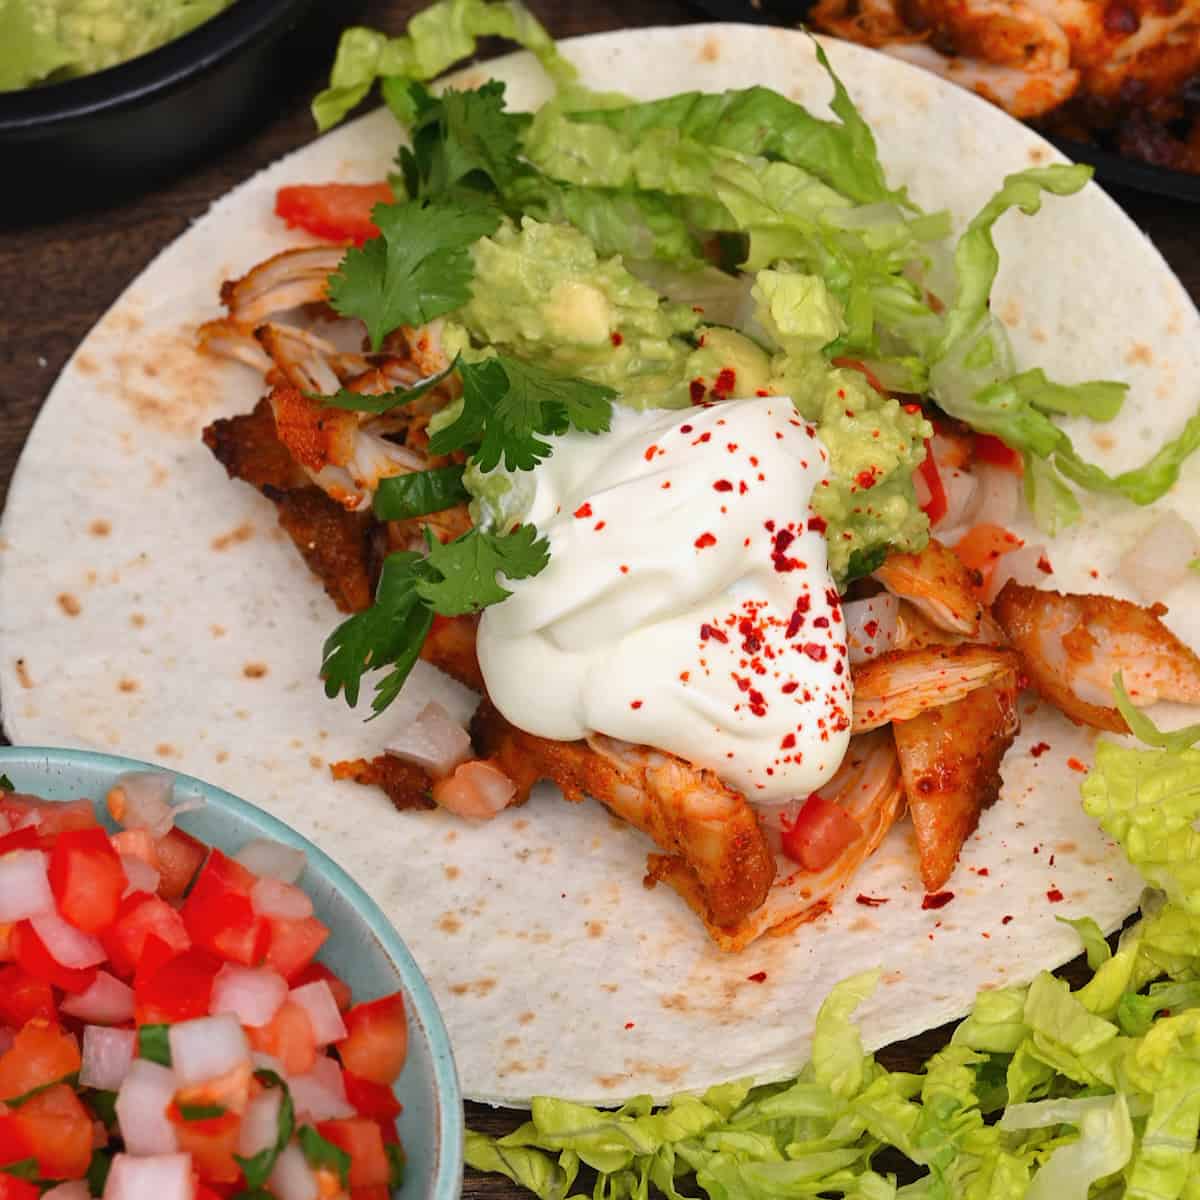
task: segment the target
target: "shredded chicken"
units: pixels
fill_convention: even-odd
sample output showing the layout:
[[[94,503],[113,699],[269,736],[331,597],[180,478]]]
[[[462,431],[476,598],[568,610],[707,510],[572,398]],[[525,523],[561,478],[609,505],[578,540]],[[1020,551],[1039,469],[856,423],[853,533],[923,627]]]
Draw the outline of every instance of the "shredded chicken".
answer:
[[[222,284],[221,298],[233,323],[244,330],[254,330],[274,315],[311,304],[324,302],[327,296],[328,277],[336,270],[345,252],[343,247],[319,245],[288,250],[275,255],[252,268],[244,277]]]
[[[331,773],[336,780],[350,780],[363,786],[377,786],[385,792],[397,810],[404,811],[410,809],[430,809],[435,806],[432,796],[433,780],[420,767],[392,755],[384,754],[369,760],[359,758],[331,764]]]
[[[932,537],[925,548],[916,554],[891,554],[875,573],[875,578],[891,593],[908,602],[937,627],[965,638],[974,638],[979,632],[983,609],[976,592],[972,575],[953,552]]]

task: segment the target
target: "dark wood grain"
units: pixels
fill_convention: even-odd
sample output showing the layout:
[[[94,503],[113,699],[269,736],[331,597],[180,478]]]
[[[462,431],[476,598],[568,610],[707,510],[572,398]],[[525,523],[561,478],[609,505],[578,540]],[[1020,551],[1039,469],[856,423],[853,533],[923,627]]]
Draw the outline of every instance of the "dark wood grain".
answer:
[[[54,379],[82,337],[138,272],[217,198],[246,177],[314,137],[303,88],[252,140],[129,203],[40,226],[0,230],[0,475],[0,502],[6,492],[21,446]],[[531,0],[530,5],[557,37],[637,25],[678,24],[694,19],[692,9],[680,0],[594,0],[586,5],[568,0]],[[1129,193],[1114,193],[1141,229],[1153,240],[1195,298],[1200,298],[1200,211],[1166,200]],[[885,1050],[880,1057],[890,1068],[914,1070],[948,1038],[949,1026]],[[407,0],[371,0],[366,15],[367,24],[397,32],[420,4]],[[467,1104],[470,1126],[492,1133],[508,1131],[523,1119],[523,1114]],[[465,1197],[513,1198],[523,1194],[503,1179],[467,1175]]]

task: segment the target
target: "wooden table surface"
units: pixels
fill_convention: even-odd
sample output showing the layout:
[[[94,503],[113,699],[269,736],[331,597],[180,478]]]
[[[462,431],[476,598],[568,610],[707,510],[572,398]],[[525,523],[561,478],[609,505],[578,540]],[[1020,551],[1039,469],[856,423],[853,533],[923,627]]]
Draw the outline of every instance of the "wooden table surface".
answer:
[[[2,500],[25,437],[51,385],[76,345],[122,290],[155,255],[207,209],[211,202],[247,177],[315,135],[306,107],[305,89],[248,142],[130,202],[47,224],[0,230],[0,458],[0,496]],[[528,0],[532,9],[558,37],[637,25],[680,24],[697,19],[694,10],[682,0],[593,0],[585,5],[568,0]],[[1137,193],[1113,192],[1117,199],[1159,248],[1195,299],[1200,302],[1200,209]],[[397,33],[421,4],[412,0],[368,0],[365,23]],[[946,1037],[943,1030],[881,1052],[881,1058],[892,1068],[915,1069]],[[474,1127],[496,1133],[514,1127],[521,1115],[467,1104],[468,1122]],[[469,1175],[463,1192],[466,1197],[526,1197],[506,1180]]]

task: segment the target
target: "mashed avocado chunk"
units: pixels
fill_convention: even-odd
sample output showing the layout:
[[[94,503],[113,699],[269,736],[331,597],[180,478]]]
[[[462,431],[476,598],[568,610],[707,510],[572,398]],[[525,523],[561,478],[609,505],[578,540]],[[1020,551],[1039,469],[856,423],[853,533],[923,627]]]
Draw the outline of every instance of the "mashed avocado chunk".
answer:
[[[139,56],[185,34],[227,8],[234,0],[0,0],[0,91],[9,91],[97,72]]]

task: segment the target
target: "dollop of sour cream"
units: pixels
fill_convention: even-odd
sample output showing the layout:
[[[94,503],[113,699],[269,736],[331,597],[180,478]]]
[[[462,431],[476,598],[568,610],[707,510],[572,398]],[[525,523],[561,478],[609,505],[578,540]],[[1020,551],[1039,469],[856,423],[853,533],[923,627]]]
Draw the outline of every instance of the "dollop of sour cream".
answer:
[[[824,523],[810,510],[810,497],[828,475],[828,456],[813,427],[798,417],[789,398],[771,397],[728,401],[694,409],[639,412],[615,406],[611,430],[602,436],[571,432],[553,439],[553,453],[535,472],[535,495],[528,519],[550,540],[551,562],[537,577],[509,582],[512,596],[485,611],[478,632],[478,655],[489,695],[500,712],[517,727],[549,739],[574,740],[596,733],[660,748],[713,771],[753,802],[772,804],[806,796],[833,776],[849,741],[851,689],[845,630],[838,595],[827,568]]]

